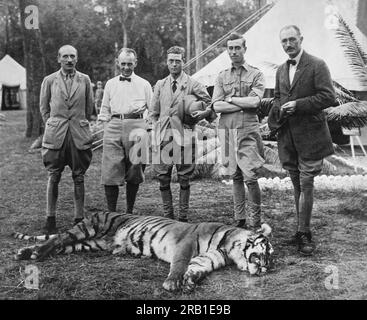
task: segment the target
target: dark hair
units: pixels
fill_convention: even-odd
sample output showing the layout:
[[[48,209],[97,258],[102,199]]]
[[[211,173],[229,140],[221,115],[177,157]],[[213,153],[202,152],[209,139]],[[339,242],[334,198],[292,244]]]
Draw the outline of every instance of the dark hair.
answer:
[[[298,26],[294,25],[286,25],[288,26],[284,26],[280,31],[279,34],[284,30],[288,29],[292,29],[292,28],[296,31],[299,36],[301,36],[301,32]]]
[[[137,54],[135,50],[130,48],[122,47],[124,48],[122,48],[118,51],[117,58],[119,57],[121,53],[132,54],[134,55],[137,60]]]
[[[234,32],[230,34],[227,39],[226,42],[233,40],[241,39],[242,40],[242,44],[245,49],[246,47],[246,39],[241,34],[237,32]]]
[[[172,46],[174,47],[170,47],[167,51],[167,55],[170,54],[181,54],[183,59],[185,54],[185,49],[183,47],[177,46]]]

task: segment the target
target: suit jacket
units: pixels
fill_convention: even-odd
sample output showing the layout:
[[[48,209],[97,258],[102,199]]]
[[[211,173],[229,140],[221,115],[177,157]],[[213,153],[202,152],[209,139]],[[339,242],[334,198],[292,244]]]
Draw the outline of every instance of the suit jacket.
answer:
[[[289,77],[289,68],[287,63],[282,64],[278,69],[276,73],[276,81],[274,95],[274,102],[269,114],[268,122],[270,130],[278,132],[278,144],[279,156],[282,163],[286,161],[289,151],[294,149],[302,159],[319,160],[335,152],[334,151],[330,134],[325,115],[322,110],[336,104],[336,97],[328,67],[324,61],[307,53],[304,50],[297,67],[292,84],[290,84]],[[287,118],[283,119],[280,118],[280,106],[289,101],[296,101],[296,106],[295,113]]]
[[[158,80],[155,86],[150,113],[150,117],[155,125],[153,129],[155,134],[153,143],[160,144],[166,135],[166,131],[169,127],[173,129],[174,137],[177,142],[181,141],[184,132],[184,128],[188,128],[193,129],[193,126],[184,125],[179,117],[178,108],[182,106],[185,96],[190,95],[195,95],[200,100],[208,104],[211,102],[211,98],[206,89],[205,86],[193,79],[185,73],[183,73],[183,77],[180,85],[173,94],[170,81],[170,75],[161,80]],[[178,133],[180,136],[174,134]]]
[[[90,148],[92,144],[92,137],[89,126],[89,120],[93,110],[93,93],[90,80],[88,76],[80,72],[76,71],[70,92],[68,93],[63,79],[60,70],[44,78],[41,86],[40,97],[40,110],[45,126],[45,130],[43,138],[42,146],[49,149],[60,149],[64,141],[67,132],[69,129],[77,149],[84,150]]]

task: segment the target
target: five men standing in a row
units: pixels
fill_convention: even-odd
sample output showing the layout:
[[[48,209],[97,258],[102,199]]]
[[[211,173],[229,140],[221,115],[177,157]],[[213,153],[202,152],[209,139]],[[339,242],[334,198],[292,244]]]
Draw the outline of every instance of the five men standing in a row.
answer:
[[[165,217],[174,218],[172,194],[170,186],[172,170],[175,164],[180,186],[178,221],[188,221],[190,190],[190,177],[195,167],[195,139],[185,133],[193,128],[196,122],[204,118],[211,122],[220,113],[219,126],[223,162],[233,181],[233,196],[236,225],[256,231],[261,227],[261,196],[258,180],[258,171],[265,162],[257,110],[265,90],[265,79],[260,70],[247,64],[244,58],[247,43],[240,34],[231,34],[227,41],[227,50],[233,65],[217,76],[212,99],[204,86],[183,72],[184,50],[179,47],[172,47],[167,52],[167,64],[170,75],[157,82],[153,92],[149,83],[134,73],[137,62],[137,53],[132,49],[124,48],[120,50],[117,60],[122,74],[111,79],[106,83],[98,120],[105,122],[104,133],[101,178],[109,211],[116,211],[120,185],[126,184],[126,213],[132,213],[140,182],[144,181],[145,164],[139,161],[144,145],[148,144],[148,131],[152,131],[150,140],[153,152],[159,152],[159,162],[153,165],[159,181],[164,213]],[[311,255],[315,247],[311,237],[310,224],[313,200],[313,178],[321,172],[323,158],[333,153],[331,138],[322,110],[334,104],[335,96],[329,70],[323,61],[308,54],[301,49],[302,37],[297,26],[287,26],[280,31],[281,44],[291,59],[277,70],[274,104],[269,115],[269,128],[277,133],[280,159],[284,168],[288,170],[293,184],[297,219],[297,232],[289,243],[297,245],[300,254]],[[84,217],[84,175],[91,161],[91,138],[88,123],[93,107],[89,77],[76,71],[77,50],[70,46],[63,46],[59,51],[58,59],[62,69],[44,79],[41,90],[41,113],[46,124],[43,146],[43,161],[49,172],[47,191],[47,218],[45,231],[51,233],[56,230],[55,215],[59,181],[65,165],[71,166],[74,182],[75,224]],[[192,97],[207,106],[192,113],[188,123],[183,112],[187,97]],[[161,156],[166,154],[170,155],[168,161]],[[247,202],[244,183],[248,189]]]

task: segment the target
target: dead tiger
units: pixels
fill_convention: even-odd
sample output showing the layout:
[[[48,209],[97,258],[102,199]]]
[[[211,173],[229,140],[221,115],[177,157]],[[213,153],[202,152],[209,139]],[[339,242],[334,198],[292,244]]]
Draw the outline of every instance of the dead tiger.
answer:
[[[41,260],[52,254],[69,253],[76,251],[110,250],[114,254],[131,254],[135,256],[142,255],[160,259],[170,263],[170,271],[162,287],[170,292],[180,289],[191,291],[202,278],[212,271],[233,263],[242,271],[248,270],[251,275],[260,275],[267,272],[271,263],[271,257],[273,249],[268,239],[271,229],[267,224],[263,224],[261,230],[257,233],[244,229],[213,222],[191,223],[185,223],[158,216],[145,216],[126,214],[121,214],[114,212],[98,212],[80,222],[71,229],[61,234],[46,236],[29,236],[18,233],[14,234],[15,238],[29,240],[48,240],[42,244],[23,248],[18,251],[15,259],[30,259]]]

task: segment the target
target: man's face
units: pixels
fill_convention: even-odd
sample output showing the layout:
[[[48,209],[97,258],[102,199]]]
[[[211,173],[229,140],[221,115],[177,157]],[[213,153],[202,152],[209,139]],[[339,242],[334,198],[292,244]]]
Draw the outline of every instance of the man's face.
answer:
[[[60,63],[62,70],[66,73],[72,73],[75,68],[78,59],[77,55],[77,51],[74,47],[70,46],[67,46],[60,48],[58,56],[58,62]]]
[[[227,43],[227,50],[231,60],[233,61],[231,62],[238,64],[242,64],[244,61],[244,55],[246,51],[246,47],[243,46],[243,39],[236,39],[234,40],[228,40]]]
[[[303,37],[299,35],[295,29],[293,28],[288,28],[283,30],[282,30],[280,34],[280,40],[283,48],[290,58],[292,58],[296,57],[301,50],[301,46],[303,39]]]
[[[126,77],[130,77],[132,74],[134,70],[137,65],[137,60],[134,54],[133,53],[129,53],[123,52],[119,55],[118,59],[119,65],[121,72],[122,76]]]
[[[167,64],[169,71],[171,75],[180,75],[182,71],[183,65],[183,59],[182,54],[179,54],[169,53],[167,57]]]

